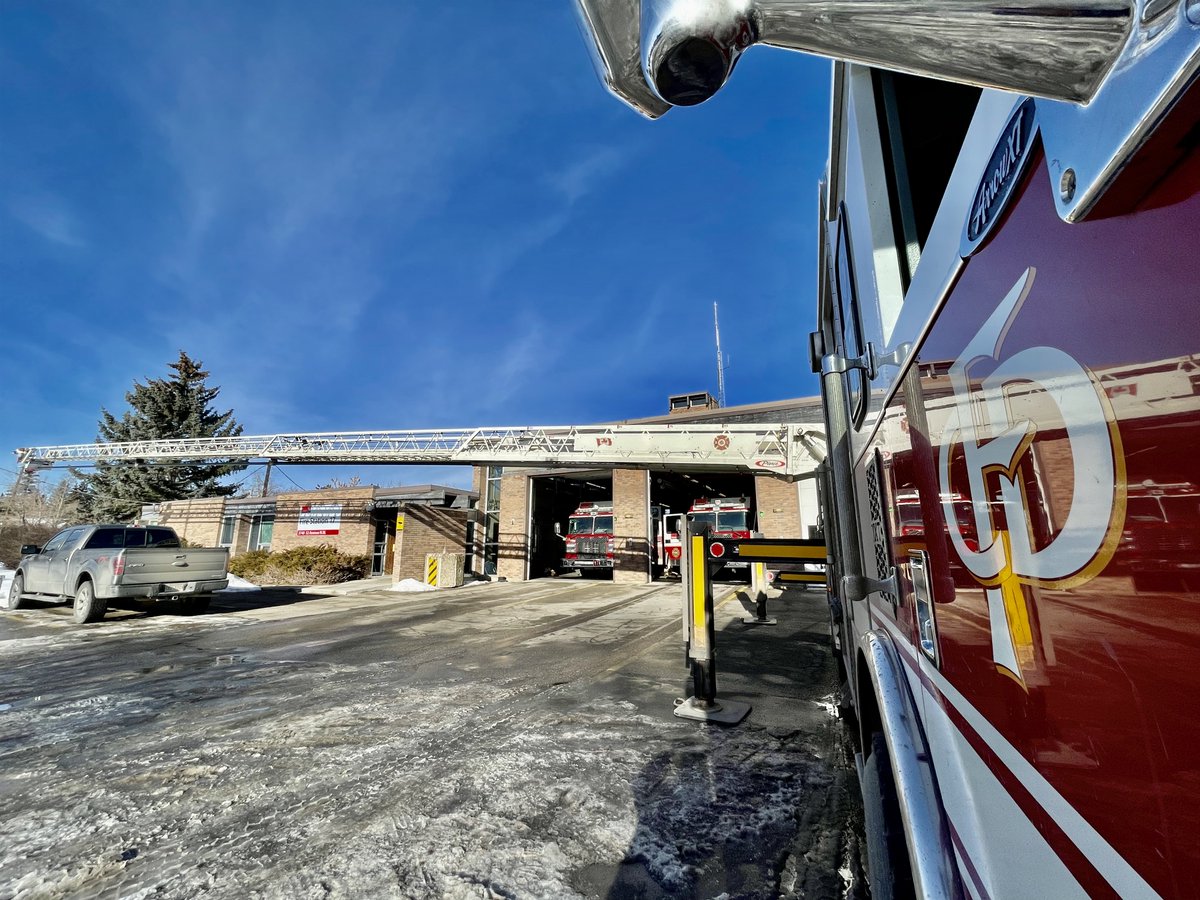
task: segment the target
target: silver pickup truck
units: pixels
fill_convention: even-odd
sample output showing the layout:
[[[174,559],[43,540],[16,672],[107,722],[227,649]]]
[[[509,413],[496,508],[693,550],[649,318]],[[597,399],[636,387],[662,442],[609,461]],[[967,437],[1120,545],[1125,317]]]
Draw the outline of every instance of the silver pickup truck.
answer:
[[[0,595],[0,609],[16,610],[30,597],[73,599],[73,616],[77,623],[95,622],[104,616],[110,599],[182,599],[186,612],[201,612],[208,607],[212,592],[228,586],[228,551],[224,549],[184,549],[172,528],[111,525],[88,525],[69,528],[55,534],[42,548],[30,544],[22,548],[23,556],[13,577],[10,592]]]

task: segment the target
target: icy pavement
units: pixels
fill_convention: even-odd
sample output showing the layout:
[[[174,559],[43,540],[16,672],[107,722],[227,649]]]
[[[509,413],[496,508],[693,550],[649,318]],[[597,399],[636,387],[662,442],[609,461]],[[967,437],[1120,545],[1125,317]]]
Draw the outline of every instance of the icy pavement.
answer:
[[[413,595],[387,593],[332,598],[245,593],[218,600],[207,617],[151,615],[77,627],[63,610],[40,608],[0,617],[0,897],[253,897],[542,898],[862,896],[857,790],[838,722],[830,716],[831,669],[821,599],[798,592],[771,608],[782,624],[773,630],[744,627],[736,601],[718,610],[721,694],[756,704],[748,722],[730,730],[672,718],[671,701],[683,692],[677,588],[622,588],[607,584],[546,581]]]

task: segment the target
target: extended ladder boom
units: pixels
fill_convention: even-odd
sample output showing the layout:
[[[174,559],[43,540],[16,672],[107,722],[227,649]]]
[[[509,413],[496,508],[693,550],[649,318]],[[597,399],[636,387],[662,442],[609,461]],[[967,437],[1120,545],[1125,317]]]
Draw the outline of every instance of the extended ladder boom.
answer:
[[[557,467],[603,466],[687,471],[720,468],[758,472],[793,480],[811,473],[823,456],[824,431],[813,426],[770,424],[657,424],[414,430],[410,431],[362,431],[209,438],[190,438],[35,447],[16,450],[22,473],[61,464],[86,464],[100,461],[257,460],[285,463],[353,463],[446,464]]]

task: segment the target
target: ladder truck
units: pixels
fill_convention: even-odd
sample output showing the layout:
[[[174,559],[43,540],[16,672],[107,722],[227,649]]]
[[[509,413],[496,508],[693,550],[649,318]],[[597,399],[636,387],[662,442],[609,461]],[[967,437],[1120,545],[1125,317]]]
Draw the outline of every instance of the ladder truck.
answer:
[[[861,776],[870,886],[877,897],[1196,897],[1200,855],[1200,721],[1189,701],[1200,693],[1200,597],[1196,492],[1200,471],[1200,258],[1193,248],[1200,228],[1200,6],[1193,0],[923,0],[576,0],[594,61],[612,93],[650,119],[712,97],[755,43],[818,54],[833,59],[828,168],[819,187],[818,292],[810,341],[812,369],[820,378],[828,445],[821,490],[830,556],[830,623]]]

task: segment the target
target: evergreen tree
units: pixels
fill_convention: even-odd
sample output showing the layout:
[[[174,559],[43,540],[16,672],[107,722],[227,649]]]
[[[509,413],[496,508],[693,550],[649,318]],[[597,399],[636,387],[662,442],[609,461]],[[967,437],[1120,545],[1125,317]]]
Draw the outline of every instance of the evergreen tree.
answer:
[[[210,405],[221,389],[207,385],[208,374],[200,364],[181,351],[178,360],[168,366],[174,371],[167,379],[148,379],[145,384],[136,382],[125,398],[131,409],[118,418],[102,407],[97,443],[179,438],[229,437],[242,434],[242,428],[233,418],[232,410],[217,413]],[[220,483],[225,476],[246,468],[246,464],[218,463],[196,460],[171,461],[162,463],[125,461],[98,462],[93,472],[72,471],[79,480],[77,497],[85,517],[93,521],[124,521],[137,517],[143,504],[169,500],[233,495],[237,486]]]

